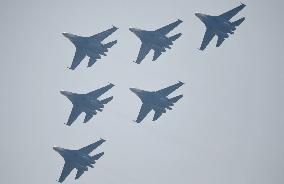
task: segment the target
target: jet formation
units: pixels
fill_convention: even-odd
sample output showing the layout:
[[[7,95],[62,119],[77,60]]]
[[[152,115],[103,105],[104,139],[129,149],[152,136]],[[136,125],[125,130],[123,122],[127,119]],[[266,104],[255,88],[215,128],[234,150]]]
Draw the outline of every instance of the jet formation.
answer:
[[[171,110],[174,105],[177,101],[183,97],[183,95],[179,95],[175,97],[171,98],[166,97],[183,85],[184,83],[179,81],[178,83],[157,91],[148,91],[142,90],[135,88],[130,88],[130,90],[138,96],[142,102],[142,105],[138,116],[135,122],[140,123],[147,115],[151,110],[154,110],[155,112],[153,119],[153,121],[155,121],[160,118],[160,116],[164,113],[166,113],[166,109]]]
[[[238,12],[242,10],[246,5],[242,4],[237,7],[229,11],[218,16],[213,16],[200,13],[198,13],[194,14],[204,23],[206,27],[206,31],[201,45],[200,50],[204,50],[216,34],[218,38],[217,42],[216,47],[218,47],[222,44],[225,39],[229,37],[229,34],[233,34],[236,29],[236,27],[240,25],[245,19],[245,17],[244,17],[233,22],[230,21],[231,18],[235,16]]]
[[[180,33],[170,37],[167,36],[167,34],[180,24],[183,22],[181,20],[177,20],[177,21],[158,29],[154,31],[148,31],[140,29],[134,28],[129,28],[129,30],[135,34],[141,41],[142,42],[138,56],[135,62],[135,63],[140,64],[145,57],[150,51],[152,48],[154,51],[154,55],[152,60],[154,61],[158,59],[158,58],[162,53],[166,51],[166,48],[171,49],[171,45],[173,45],[173,41],[177,40],[182,34]]]
[[[100,100],[98,98],[112,88],[114,85],[110,83],[110,84],[107,85],[94,91],[90,92],[86,94],[79,94],[66,91],[60,91],[61,94],[65,96],[72,102],[73,106],[72,110],[67,123],[66,124],[66,125],[71,126],[71,125],[78,117],[82,112],[85,112],[85,116],[84,123],[88,122],[93,116],[97,114],[97,110],[98,111],[102,112],[104,105],[111,101],[113,98],[113,96]]]
[[[102,152],[93,156],[88,155],[95,149],[103,143],[106,141],[104,139],[100,139],[100,140],[94,143],[82,148],[78,150],[74,150],[66,149],[55,146],[52,148],[61,155],[64,159],[65,163],[60,177],[58,181],[58,182],[62,183],[65,179],[71,172],[73,169],[77,169],[77,173],[75,179],[76,179],[80,178],[82,174],[86,171],[88,171],[88,167],[93,168],[94,168],[93,164],[94,165],[98,159],[104,155],[104,152]]]
[[[69,33],[61,33],[72,42],[76,48],[75,56],[74,56],[72,64],[69,68],[69,69],[74,70],[80,64],[83,59],[87,56],[89,57],[89,61],[87,66],[90,67],[98,60],[96,59],[100,59],[102,55],[106,56],[106,51],[107,53],[109,48],[110,48],[117,43],[117,40],[109,42],[110,43],[103,44],[102,41],[108,37],[118,29],[117,27],[113,26],[113,27],[107,30],[89,37],[85,37],[76,35]]]
[[[69,69],[74,70],[87,55],[89,58],[88,67],[93,66],[96,61],[101,58],[102,55],[106,56],[106,52],[117,43],[117,40],[106,43],[102,43],[105,39],[115,32],[118,28],[114,26],[109,29],[89,37],[80,36],[69,33],[61,33],[66,37],[75,45],[76,49],[75,55],[72,63]],[[180,100],[183,96],[182,94],[174,97],[167,97],[185,83],[179,81],[175,84],[156,91],[148,91],[135,88],[129,89],[138,96],[142,103],[138,116],[134,122],[141,123],[149,113],[153,110],[154,114],[152,121],[156,121],[168,110],[172,110],[174,104]],[[167,36],[173,29],[180,25],[183,21],[179,19],[172,23],[153,31],[148,31],[135,28],[129,28],[141,41],[141,47],[135,63],[140,64],[152,49],[154,52],[152,61],[156,61],[166,49],[170,49],[174,42],[183,34],[179,33],[172,36]],[[246,5],[242,4],[237,7],[229,11],[218,16],[213,16],[200,13],[194,14],[206,25],[206,31],[201,45],[199,49],[204,50],[213,38],[214,36],[218,37],[216,47],[219,47],[230,34],[234,34],[235,29],[245,20],[245,16],[235,21],[230,21],[234,16],[243,9]],[[110,82],[109,84],[86,94],[81,94],[65,91],[60,91],[60,93],[68,98],[72,102],[73,106],[71,113],[66,124],[70,126],[84,111],[85,115],[84,123],[88,122],[98,111],[102,111],[105,105],[113,99],[113,96],[105,98],[101,100],[99,98],[105,93],[115,86]],[[75,179],[80,178],[83,173],[88,170],[88,167],[93,168],[97,160],[104,155],[104,152],[91,156],[90,155],[92,151],[106,141],[103,138],[98,141],[78,150],[70,150],[54,146],[53,149],[63,157],[65,162],[61,175],[58,182],[62,183],[74,168],[78,170]]]

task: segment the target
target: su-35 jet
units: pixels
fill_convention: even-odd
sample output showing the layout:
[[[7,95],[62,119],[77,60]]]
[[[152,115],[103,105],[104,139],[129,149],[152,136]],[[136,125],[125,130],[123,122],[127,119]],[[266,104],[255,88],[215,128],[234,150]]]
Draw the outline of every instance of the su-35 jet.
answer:
[[[179,95],[175,97],[171,98],[166,97],[169,95],[184,84],[183,82],[179,82],[175,84],[166,88],[156,91],[146,91],[134,88],[130,88],[130,90],[138,96],[142,102],[142,106],[136,121],[134,122],[140,123],[147,115],[151,110],[154,110],[155,114],[154,113],[153,121],[155,121],[164,113],[166,113],[166,109],[171,110],[174,105],[177,101],[183,97],[183,95]]]
[[[152,48],[154,51],[153,61],[157,60],[157,59],[162,53],[166,51],[166,48],[171,49],[171,45],[173,45],[173,41],[174,41],[180,37],[183,34],[179,33],[171,37],[165,36],[182,22],[181,20],[178,20],[168,25],[158,29],[154,31],[148,31],[135,28],[130,28],[128,29],[132,32],[141,40],[142,44],[137,58],[134,62],[138,64],[140,64],[145,57],[150,51]]]
[[[65,96],[72,102],[73,106],[72,110],[67,123],[66,123],[69,127],[73,123],[82,112],[85,112],[85,116],[84,123],[88,122],[93,116],[97,114],[97,110],[98,111],[102,112],[104,105],[111,101],[113,98],[113,96],[107,98],[102,100],[99,100],[98,98],[112,88],[114,85],[110,83],[106,86],[86,94],[79,94],[66,91],[60,91],[61,94]]]
[[[107,53],[109,48],[110,48],[117,43],[117,40],[104,44],[101,42],[113,33],[118,29],[117,27],[113,26],[113,27],[107,30],[97,34],[89,37],[85,37],[79,36],[69,33],[61,33],[66,37],[73,43],[76,48],[76,50],[71,67],[68,68],[72,70],[73,70],[80,64],[83,59],[87,56],[89,57],[88,67],[91,67],[97,60],[101,58],[101,54],[102,55],[106,56],[106,51]]]
[[[236,27],[240,25],[245,19],[245,17],[242,18],[236,21],[232,22],[229,20],[233,17],[247,5],[242,4],[241,5],[229,11],[218,16],[212,16],[200,13],[195,13],[196,16],[204,23],[206,27],[206,31],[201,45],[200,50],[204,50],[216,34],[218,37],[216,47],[218,47],[222,44],[225,39],[229,37],[229,34],[233,34],[236,29]]]
[[[93,166],[100,157],[104,155],[104,152],[102,152],[93,156],[88,155],[95,149],[103,143],[106,141],[102,139],[100,139],[100,140],[94,143],[82,148],[78,150],[71,150],[62,148],[55,146],[52,148],[61,155],[64,159],[65,163],[60,177],[58,181],[58,182],[62,183],[65,179],[71,172],[73,169],[77,169],[77,173],[75,179],[77,179],[86,171],[88,171],[88,167],[93,168],[95,167]]]

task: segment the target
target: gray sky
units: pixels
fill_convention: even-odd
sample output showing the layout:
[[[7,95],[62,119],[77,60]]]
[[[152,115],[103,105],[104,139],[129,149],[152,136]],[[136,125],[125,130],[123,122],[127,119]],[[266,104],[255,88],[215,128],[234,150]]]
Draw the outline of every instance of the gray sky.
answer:
[[[64,161],[57,153],[52,150],[53,145],[76,149],[102,138],[108,140],[96,152],[104,151],[105,155],[97,163],[94,169],[90,169],[78,180],[74,181],[75,171],[70,174],[64,183],[143,184],[172,183],[189,184],[282,184],[284,180],[284,123],[284,86],[283,41],[283,1],[276,0],[268,1],[246,1],[247,7],[237,15],[235,19],[245,16],[246,20],[228,40],[219,48],[215,48],[216,38],[203,53],[198,50],[206,27],[193,14],[197,11],[210,14],[220,14],[239,5],[239,1],[215,0],[138,1],[134,0],[118,1],[69,1],[0,1],[1,37],[1,73],[1,127],[0,131],[1,151],[1,183],[55,184],[61,172]],[[87,59],[73,72],[65,68],[71,65],[75,49],[70,42],[60,34],[64,31],[87,36],[107,29],[114,25],[121,28],[105,41],[118,39],[118,43],[108,52],[108,56],[100,60],[91,68],[86,69]],[[183,36],[175,42],[173,49],[166,52],[155,62],[151,62],[153,52],[139,65],[132,62],[137,56],[141,42],[127,29],[132,26],[149,30],[158,28],[174,21],[179,18],[185,21],[170,34],[182,32]],[[184,94],[184,98],[177,103],[173,110],[163,116],[156,122],[151,122],[153,114],[147,117],[141,125],[132,122],[137,116],[142,102],[128,89],[134,87],[149,90],[155,90],[175,83],[179,80],[187,83],[171,95]],[[117,85],[104,96],[114,95],[114,100],[87,124],[82,124],[83,115],[70,127],[64,126],[73,105],[59,93],[61,89],[84,93],[106,85],[109,81]]]

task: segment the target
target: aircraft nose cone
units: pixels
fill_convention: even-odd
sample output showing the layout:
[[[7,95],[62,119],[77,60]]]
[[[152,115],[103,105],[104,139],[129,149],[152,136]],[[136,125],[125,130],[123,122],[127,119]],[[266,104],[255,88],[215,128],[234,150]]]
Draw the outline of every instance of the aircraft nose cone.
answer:
[[[62,90],[61,89],[60,93],[65,96],[66,96],[66,97],[70,95],[70,92]]]
[[[62,35],[69,39],[71,39],[77,36],[75,35],[70,33],[64,32],[63,31]]]
[[[53,145],[53,150],[54,150],[58,152],[59,148],[60,147],[54,146]]]
[[[196,12],[198,13],[195,13],[195,16],[199,18],[201,20],[203,20],[205,18],[205,14],[200,13]]]
[[[140,97],[141,95],[142,90],[135,88],[129,88],[130,90],[138,96]]]
[[[135,88],[129,88],[133,93],[137,93],[137,89]]]
[[[199,19],[200,16],[200,13],[196,12],[198,13],[195,13],[195,17],[196,15]]]
[[[62,35],[66,37],[68,37],[68,33],[67,32],[63,32]]]
[[[130,28],[128,29],[132,32],[134,32],[134,29],[136,28]]]
[[[134,33],[134,34],[138,36],[138,35],[140,31],[139,29],[135,28],[131,28],[133,27],[129,28],[130,31]]]
[[[62,90],[59,92],[63,95],[66,95],[66,91]]]

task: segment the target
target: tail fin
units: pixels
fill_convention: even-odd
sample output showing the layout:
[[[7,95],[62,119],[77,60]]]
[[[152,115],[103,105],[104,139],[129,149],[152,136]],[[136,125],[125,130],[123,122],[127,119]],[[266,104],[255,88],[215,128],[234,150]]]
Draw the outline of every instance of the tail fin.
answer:
[[[172,41],[174,41],[179,38],[179,37],[183,34],[179,33],[175,35],[168,38]]]
[[[110,48],[117,43],[117,40],[110,42],[104,45],[106,48]]]
[[[107,104],[109,102],[113,99],[113,96],[110,97],[102,100],[100,101],[104,104]]]
[[[177,103],[176,102],[183,97],[183,95],[179,95],[179,96],[174,97],[169,100],[173,103]]]
[[[232,24],[235,26],[239,26],[245,19],[245,17],[242,18],[238,20],[233,22]]]
[[[104,155],[104,152],[102,152],[93,156],[92,157],[93,160],[97,160],[102,156]]]

